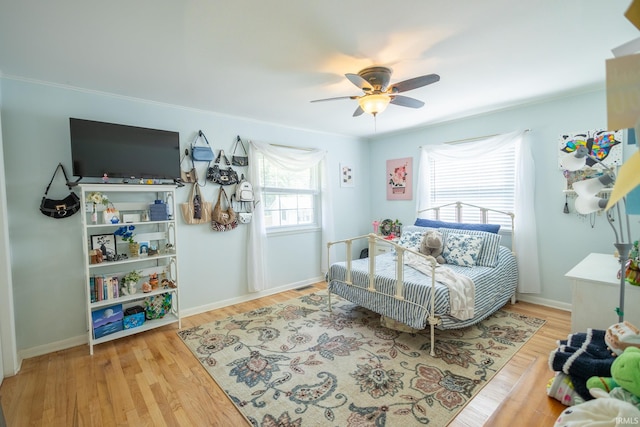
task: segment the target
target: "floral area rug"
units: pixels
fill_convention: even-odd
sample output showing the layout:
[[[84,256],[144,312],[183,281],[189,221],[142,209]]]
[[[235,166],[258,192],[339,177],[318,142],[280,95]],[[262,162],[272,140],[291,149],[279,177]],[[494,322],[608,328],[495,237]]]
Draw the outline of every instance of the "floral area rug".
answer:
[[[332,313],[328,312],[327,295],[312,294],[292,300],[180,331],[179,336],[253,426],[408,426],[417,425],[444,426],[450,421],[543,324],[543,320],[501,310],[477,325],[460,330],[436,331],[435,357],[429,356],[430,340],[428,330],[415,334],[399,332],[380,326],[380,316],[332,295]]]

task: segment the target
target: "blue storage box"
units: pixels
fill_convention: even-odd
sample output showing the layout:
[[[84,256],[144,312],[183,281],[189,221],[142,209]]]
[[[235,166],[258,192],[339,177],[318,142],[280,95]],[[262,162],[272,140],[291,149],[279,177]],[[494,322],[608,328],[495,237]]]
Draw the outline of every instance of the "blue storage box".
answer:
[[[94,335],[94,340],[110,334],[123,330],[123,308],[121,303],[117,305],[109,306],[92,312],[92,319]]]
[[[129,329],[141,326],[145,321],[145,312],[143,307],[139,306],[134,306],[126,309],[124,313],[124,329]]]
[[[160,200],[156,200],[154,204],[149,205],[149,212],[151,221],[164,221],[168,220],[167,205]]]

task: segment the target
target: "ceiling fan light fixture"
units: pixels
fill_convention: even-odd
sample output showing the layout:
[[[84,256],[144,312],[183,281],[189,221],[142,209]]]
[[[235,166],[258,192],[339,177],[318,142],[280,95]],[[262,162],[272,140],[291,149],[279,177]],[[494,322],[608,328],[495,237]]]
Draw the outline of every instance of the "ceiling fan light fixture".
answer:
[[[358,102],[363,111],[374,116],[384,111],[390,103],[391,99],[388,95],[384,94],[372,94],[370,95],[366,95],[358,98]]]

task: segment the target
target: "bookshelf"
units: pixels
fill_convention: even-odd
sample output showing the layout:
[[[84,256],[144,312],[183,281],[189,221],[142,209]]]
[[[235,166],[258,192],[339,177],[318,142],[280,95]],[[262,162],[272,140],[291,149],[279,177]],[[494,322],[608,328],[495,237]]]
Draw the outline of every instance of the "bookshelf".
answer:
[[[178,250],[176,244],[176,224],[175,185],[115,184],[78,184],[83,211],[82,218],[82,238],[84,262],[84,287],[86,310],[87,332],[90,354],[93,354],[94,346],[99,344],[175,323],[181,328],[179,297]],[[170,301],[170,308],[165,304],[163,317],[147,318],[143,322],[129,322],[133,317],[125,318],[126,309],[153,306],[152,300]],[[124,283],[123,278],[126,274],[136,271],[140,277],[135,284],[135,292]],[[107,203],[94,203],[92,197],[96,193],[107,198]],[[138,244],[137,248],[131,247],[123,233],[131,233],[131,240]],[[157,285],[151,278],[157,276]],[[138,320],[143,316],[138,313]]]

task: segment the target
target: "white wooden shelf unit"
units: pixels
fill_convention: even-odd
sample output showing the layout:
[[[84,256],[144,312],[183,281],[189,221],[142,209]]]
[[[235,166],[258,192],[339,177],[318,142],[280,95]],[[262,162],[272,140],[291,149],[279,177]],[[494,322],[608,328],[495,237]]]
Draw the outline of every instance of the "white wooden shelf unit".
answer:
[[[94,354],[92,346],[174,323],[181,327],[179,292],[180,284],[178,272],[178,249],[176,245],[176,226],[175,185],[109,184],[79,184],[82,207],[82,236],[84,263],[84,288],[86,308],[87,331],[90,353]],[[121,304],[123,309],[137,305],[143,305],[145,298],[170,293],[172,297],[171,311],[160,319],[147,320],[140,326],[115,332],[95,339],[92,315],[94,311]],[[113,234],[119,227],[134,225],[134,240],[138,242],[148,242],[150,247],[156,246],[159,252],[155,255],[133,256],[129,251],[129,244],[119,236],[115,236],[117,254],[126,254],[128,258],[91,264],[92,235]],[[120,278],[132,271],[139,271],[143,278],[138,282],[136,293],[115,298],[92,301],[90,285],[91,278],[101,275]],[[119,212],[121,223],[104,223],[102,213],[104,206],[97,204],[98,220],[96,224],[92,223],[92,204],[89,200],[89,195],[92,191],[104,194]],[[144,214],[157,199],[166,202],[172,215],[167,220],[157,221],[143,221]],[[150,273],[158,273],[159,278],[165,277],[177,284],[175,288],[160,288],[146,293],[142,293],[142,283],[149,280]],[[123,214],[140,214],[141,221],[122,223]]]

